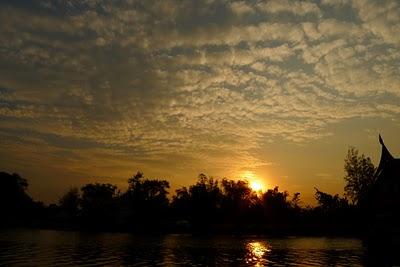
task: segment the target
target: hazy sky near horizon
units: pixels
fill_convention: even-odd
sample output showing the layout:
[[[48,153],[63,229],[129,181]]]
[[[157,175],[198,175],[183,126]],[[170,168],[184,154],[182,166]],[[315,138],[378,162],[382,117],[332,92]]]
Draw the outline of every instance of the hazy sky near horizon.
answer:
[[[277,186],[292,193],[301,192],[304,203],[312,203],[314,187],[333,193],[343,193],[343,160],[349,146],[354,146],[378,163],[380,153],[377,133],[382,133],[389,149],[397,157],[400,153],[400,2],[375,0],[265,1],[168,1],[105,1],[99,0],[71,1],[13,1],[0,2],[0,170],[19,173],[30,181],[29,191],[36,200],[54,201],[70,187],[89,182],[110,182],[124,189],[129,176],[141,169],[147,177],[168,179],[173,189],[194,183],[199,172],[216,177],[260,179],[267,187]]]

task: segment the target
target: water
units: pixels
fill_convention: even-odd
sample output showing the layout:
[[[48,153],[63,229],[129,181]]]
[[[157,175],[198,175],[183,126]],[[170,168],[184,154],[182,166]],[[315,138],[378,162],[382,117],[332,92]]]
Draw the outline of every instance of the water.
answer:
[[[266,266],[362,266],[362,260],[365,252],[360,240],[347,238],[301,237],[273,238],[244,237],[239,238],[224,236],[201,238],[188,235],[168,235],[160,237],[139,237],[131,234],[111,233],[94,234],[75,232],[44,230],[9,230],[0,232],[0,265],[29,266],[101,266],[105,265],[118,266],[122,265],[139,266]]]

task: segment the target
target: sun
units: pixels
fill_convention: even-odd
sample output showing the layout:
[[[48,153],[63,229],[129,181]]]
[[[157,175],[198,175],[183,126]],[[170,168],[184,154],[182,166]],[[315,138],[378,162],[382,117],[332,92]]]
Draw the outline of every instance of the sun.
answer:
[[[252,190],[257,191],[261,191],[263,188],[263,186],[261,182],[257,180],[254,180],[250,182],[250,186]]]
[[[263,191],[265,186],[264,183],[251,171],[246,171],[241,175],[242,179],[249,181],[249,185],[252,190],[258,192]]]

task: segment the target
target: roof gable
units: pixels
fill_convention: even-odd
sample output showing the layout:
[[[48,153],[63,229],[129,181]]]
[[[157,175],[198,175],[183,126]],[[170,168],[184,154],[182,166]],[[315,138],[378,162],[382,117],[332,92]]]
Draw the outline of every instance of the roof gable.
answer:
[[[379,135],[379,142],[382,146],[381,155],[380,161],[377,169],[375,173],[375,177],[378,177],[384,169],[391,168],[393,165],[394,164],[398,166],[400,166],[400,159],[395,159],[391,154],[385,145],[381,135]]]

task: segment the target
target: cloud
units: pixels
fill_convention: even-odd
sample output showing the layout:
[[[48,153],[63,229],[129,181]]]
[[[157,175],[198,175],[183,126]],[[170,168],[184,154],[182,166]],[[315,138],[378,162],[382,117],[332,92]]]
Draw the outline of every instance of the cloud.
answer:
[[[236,14],[240,16],[241,15],[252,13],[254,12],[254,8],[250,5],[248,4],[244,1],[236,1],[238,2],[233,2],[230,7],[231,7],[232,11]]]
[[[323,5],[325,5],[337,7],[342,7],[351,3],[351,0],[322,0],[321,3]]]
[[[359,18],[363,21],[363,27],[364,27],[374,34],[382,38],[384,41],[398,46],[400,43],[400,4],[396,1],[386,1],[364,0],[356,0],[352,3],[354,8],[358,13]]]
[[[308,14],[314,14],[320,16],[321,12],[318,6],[314,3],[310,1],[297,1],[277,0],[261,2],[256,6],[263,11],[269,13],[276,13],[287,12],[291,13],[295,15],[304,16]]]
[[[10,4],[1,9],[0,66],[0,116],[3,120],[1,136],[10,141],[2,146],[7,148],[25,140],[30,154],[38,144],[53,152],[67,150],[94,166],[96,155],[111,164],[115,164],[114,155],[127,170],[129,159],[140,166],[168,165],[169,160],[178,157],[191,168],[214,165],[225,170],[239,170],[247,166],[257,168],[271,162],[254,151],[261,149],[264,143],[279,140],[303,144],[334,134],[331,127],[341,122],[361,118],[395,118],[399,116],[400,84],[399,77],[398,3],[392,2],[354,1],[348,5],[344,0],[337,8],[353,11],[358,17],[344,20],[332,10],[333,2],[283,1],[254,2],[250,1],[206,1],[202,2],[160,1],[131,1],[111,4],[103,1],[64,1],[60,3],[41,2],[33,10],[27,7]],[[74,164],[76,173],[83,171]]]
[[[353,39],[362,38],[365,34],[365,32],[362,27],[353,23],[339,21],[335,19],[325,19],[327,20],[322,20],[318,25],[318,31],[320,32],[322,36],[327,37],[339,37],[343,38],[347,37]]]

